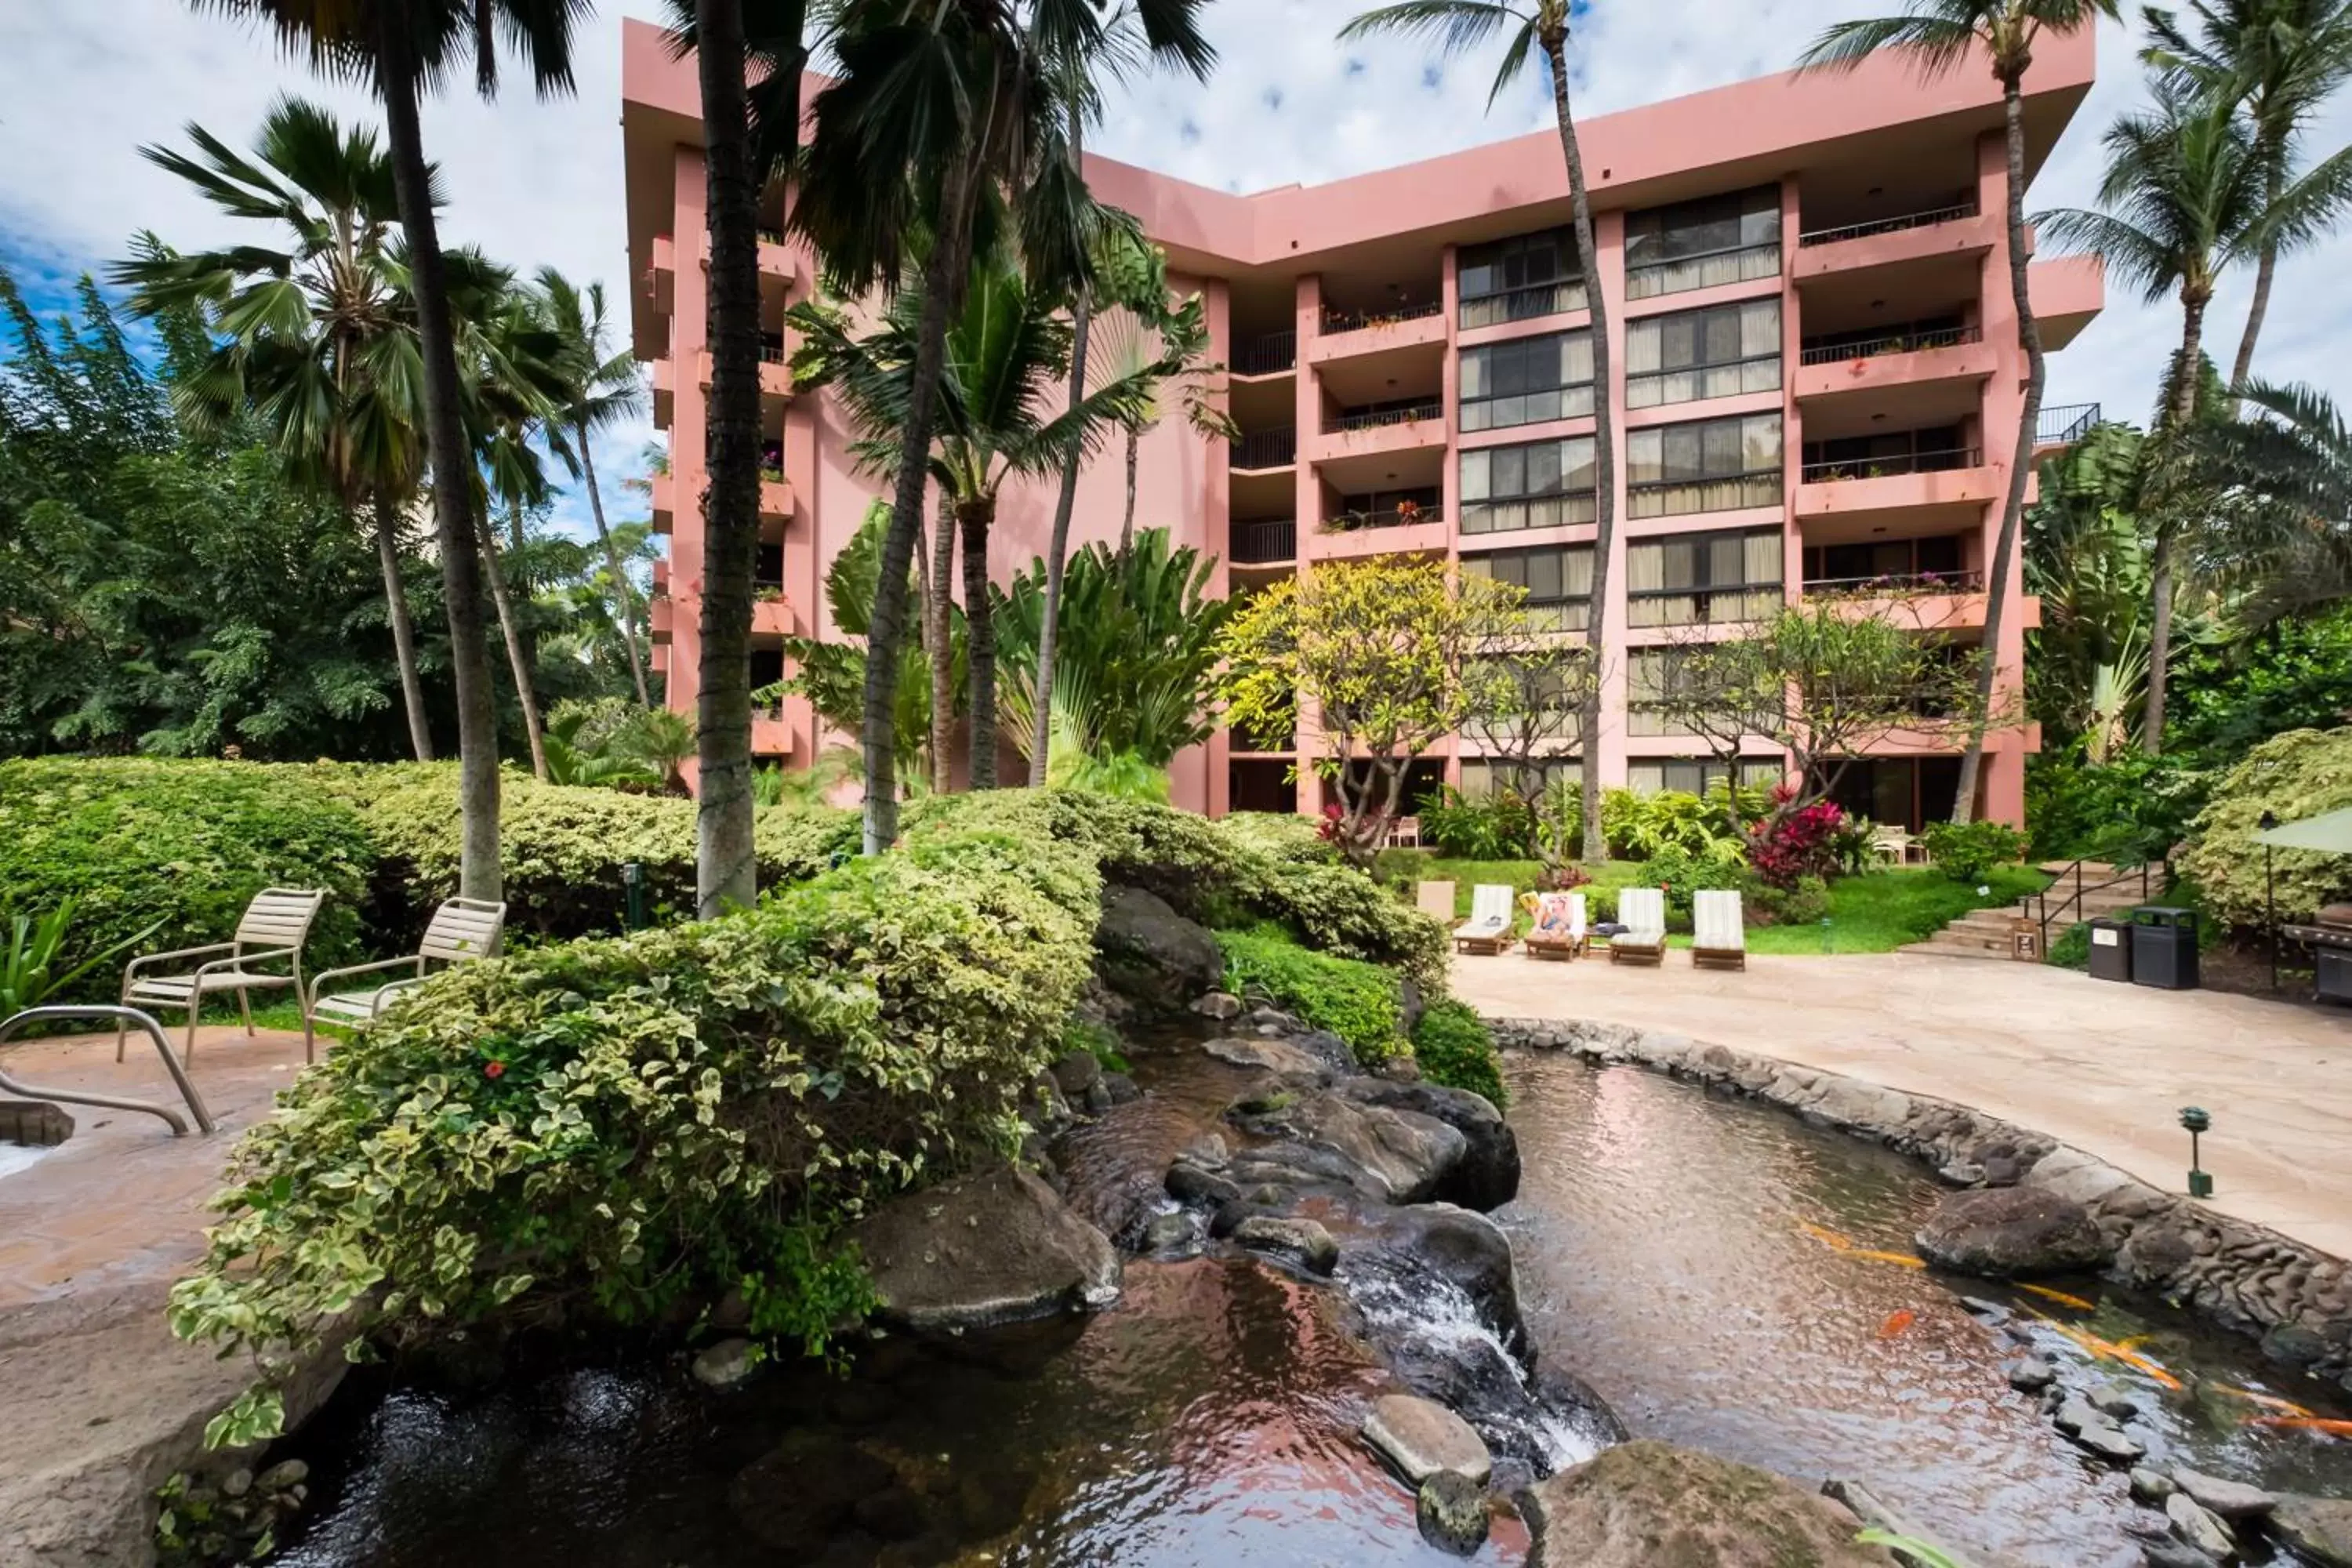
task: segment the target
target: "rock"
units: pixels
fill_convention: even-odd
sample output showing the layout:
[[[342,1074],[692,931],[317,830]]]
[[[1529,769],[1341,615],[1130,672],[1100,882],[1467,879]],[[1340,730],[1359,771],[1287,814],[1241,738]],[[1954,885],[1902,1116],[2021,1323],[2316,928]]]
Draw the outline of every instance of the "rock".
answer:
[[[1381,1217],[1377,1243],[1384,1263],[1406,1272],[1433,1275],[1461,1290],[1489,1326],[1507,1342],[1518,1342],[1525,1332],[1517,1294],[1513,1253],[1508,1237],[1487,1216],[1451,1205],[1434,1203],[1406,1207]]]
[[[2011,1308],[1999,1302],[1978,1297],[1963,1295],[1959,1299],[1964,1308],[1979,1321],[1990,1327],[2000,1327],[2011,1321],[2015,1314]]]
[[[1088,1089],[1100,1083],[1104,1071],[1098,1058],[1089,1050],[1072,1050],[1051,1066],[1047,1072],[1065,1096],[1074,1100],[1082,1099]]]
[[[2263,1334],[2262,1348],[2266,1357],[2294,1367],[2307,1367],[2328,1358],[2331,1349],[2328,1341],[2319,1332],[2301,1323],[2284,1322],[2273,1325]]]
[[[1204,927],[1178,914],[1165,900],[1142,889],[1107,885],[1101,897],[1101,914],[1095,934],[1098,973],[1108,987],[1143,1009],[1165,1015],[1181,1014],[1192,998],[1215,988],[1222,973],[1222,957],[1214,938]]]
[[[729,1338],[706,1348],[693,1358],[690,1370],[696,1381],[707,1387],[719,1389],[736,1386],[749,1378],[764,1358],[757,1346],[744,1338]]]
[[[1437,1199],[1484,1212],[1502,1206],[1517,1195],[1521,1177],[1521,1162],[1516,1133],[1489,1100],[1471,1091],[1426,1083],[1402,1083],[1368,1079],[1349,1081],[1340,1091],[1360,1103],[1412,1111],[1442,1121],[1464,1136],[1466,1152],[1433,1194]]]
[[[2011,1361],[2006,1367],[2008,1381],[2012,1387],[2021,1392],[2038,1393],[2051,1386],[2056,1377],[2056,1372],[2050,1363],[2037,1356],[2029,1355]]]
[[[2095,1409],[2118,1422],[2127,1419],[2140,1413],[2140,1400],[2129,1388],[2111,1381],[2103,1381],[2094,1384],[2084,1392],[2084,1398]]]
[[[1337,1157],[1347,1184],[1381,1203],[1403,1205],[1425,1202],[1466,1153],[1468,1142],[1450,1125],[1420,1113],[1358,1103],[1328,1093],[1306,1092],[1287,1105],[1255,1119],[1257,1130],[1284,1136],[1308,1150],[1320,1150]]]
[[[1096,1310],[1117,1299],[1120,1277],[1118,1256],[1103,1233],[1068,1209],[1046,1184],[1023,1170],[1001,1166],[896,1197],[854,1227],[852,1233],[882,1302],[883,1317],[925,1332],[957,1332],[1076,1310]]]
[[[1306,1024],[1292,1014],[1267,1005],[1259,1005],[1244,1014],[1237,1021],[1238,1031],[1267,1037],[1277,1037],[1298,1035],[1307,1032]]]
[[[290,1458],[269,1467],[254,1478],[254,1489],[265,1495],[287,1491],[306,1482],[310,1472],[306,1462],[298,1458]]]
[[[1069,1101],[1052,1073],[1041,1073],[1033,1080],[1023,1105],[1024,1119],[1036,1131],[1049,1138],[1068,1128],[1075,1120]]]
[[[1416,1518],[1423,1537],[1439,1548],[1465,1557],[1474,1555],[1488,1536],[1489,1518],[1485,1494],[1479,1484],[1454,1471],[1439,1471],[1422,1482],[1416,1499]]]
[[[1969,1162],[1955,1161],[1938,1167],[1935,1173],[1939,1180],[1952,1186],[1965,1188],[1980,1185],[1984,1182],[1985,1173],[1983,1166]]]
[[[1242,1188],[1228,1176],[1180,1157],[1167,1171],[1164,1184],[1167,1194],[1181,1203],[1213,1207],[1238,1200],[1242,1194]]]
[[[1985,1187],[2012,1187],[2021,1179],[2022,1168],[2019,1160],[2013,1155],[1991,1155],[1982,1159],[1977,1163],[1983,1173],[1981,1179]]]
[[[2104,1267],[2115,1254],[2081,1205],[2038,1187],[1980,1188],[1949,1194],[1937,1205],[1915,1239],[1923,1257],[1937,1267],[1961,1273],[1997,1277],[2017,1277],[2086,1270]]]
[[[2075,1443],[2100,1458],[2116,1465],[2133,1465],[2146,1456],[2145,1445],[2114,1426],[2094,1426],[2082,1428],[2071,1435]]]
[[[2164,1510],[2176,1534],[2186,1544],[2214,1558],[2226,1561],[2235,1555],[2235,1539],[2224,1522],[2184,1492],[2177,1491],[2164,1501]]]
[[[1101,1080],[1101,1086],[1113,1106],[1131,1103],[1140,1099],[1143,1092],[1129,1075],[1118,1072],[1106,1072]]]
[[[824,1552],[832,1535],[851,1519],[860,1501],[892,1487],[896,1479],[888,1464],[819,1428],[804,1428],[792,1431],[779,1447],[746,1467],[728,1486],[729,1509],[752,1535],[793,1561],[813,1561]]]
[[[1189,1005],[1189,1010],[1197,1015],[1220,1022],[1234,1020],[1243,1013],[1244,1005],[1239,997],[1222,991],[1213,991],[1200,996]]]
[[[1303,1079],[1318,1084],[1328,1083],[1333,1074],[1321,1059],[1290,1041],[1231,1037],[1208,1041],[1202,1047],[1208,1055],[1234,1066],[1264,1070],[1287,1079]]]
[[[233,1470],[222,1482],[221,1489],[223,1495],[231,1499],[244,1498],[252,1489],[255,1478],[251,1470],[243,1467]]]
[[[2196,1255],[2192,1243],[2182,1230],[2173,1226],[2155,1222],[2137,1227],[2118,1251],[2112,1276],[2123,1283],[2142,1289],[2161,1289],[2194,1261]]]
[[[1180,1212],[1165,1212],[1152,1215],[1146,1224],[1141,1235],[1142,1247],[1147,1252],[1165,1252],[1189,1247],[1196,1237],[1193,1224],[1189,1215]]]
[[[2221,1568],[2219,1560],[2181,1542],[2168,1540],[2146,1542],[2142,1548],[2142,1561],[2146,1568]]]
[[[1097,1116],[1108,1112],[1116,1103],[1108,1083],[1098,1079],[1086,1089],[1083,1098],[1083,1104],[1089,1114]]]
[[[2171,1478],[2161,1471],[2145,1467],[2136,1467],[2130,1471],[2128,1481],[2130,1494],[2137,1500],[2153,1507],[2159,1507],[2177,1489]]]
[[[1328,1231],[1315,1220],[1256,1215],[1243,1220],[1232,1232],[1233,1240],[1250,1250],[1268,1253],[1290,1260],[1310,1273],[1328,1278],[1338,1264],[1339,1246]]]
[[[1721,1565],[1809,1564],[1813,1568],[1888,1568],[1894,1560],[1882,1550],[1854,1543],[1860,1526],[1851,1512],[1785,1479],[1733,1461],[1651,1440],[1640,1440],[1606,1449],[1592,1459],[1538,1483],[1520,1497],[1535,1539],[1529,1568],[1661,1568],[1664,1564]]]
[[[1328,1030],[1310,1029],[1288,1037],[1289,1043],[1318,1059],[1335,1076],[1345,1078],[1360,1074],[1363,1070],[1353,1050],[1341,1037]]]
[[[1375,1400],[1360,1428],[1367,1442],[1412,1485],[1417,1487],[1434,1474],[1451,1471],[1481,1487],[1492,1472],[1491,1458],[1483,1440],[1458,1415],[1435,1402],[1408,1394],[1388,1394]]]
[[[2210,1513],[2229,1521],[2261,1517],[2271,1513],[2277,1500],[2271,1493],[2252,1485],[2210,1475],[2181,1466],[2174,1466],[2169,1477],[2177,1488]]]
[[[2324,1499],[2294,1494],[2277,1495],[2268,1526],[2273,1537],[2296,1551],[2318,1568],[2352,1568],[2352,1500]]]

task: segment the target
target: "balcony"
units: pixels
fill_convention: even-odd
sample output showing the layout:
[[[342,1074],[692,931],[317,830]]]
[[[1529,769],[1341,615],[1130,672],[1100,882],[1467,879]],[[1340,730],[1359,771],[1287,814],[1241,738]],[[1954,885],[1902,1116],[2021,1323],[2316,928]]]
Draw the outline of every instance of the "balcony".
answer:
[[[2036,455],[2075,445],[2102,419],[2102,405],[2095,403],[2043,406],[2039,412],[2035,441]]]
[[[763,341],[760,350],[760,382],[763,399],[788,402],[793,394],[793,381],[786,351],[782,342]],[[700,386],[707,391],[712,384],[712,355],[707,348],[698,353],[698,378]]]
[[[667,644],[672,640],[676,610],[675,602],[666,591],[657,591],[648,601],[647,628],[650,640],[656,645]]]
[[[660,235],[653,239],[650,271],[656,310],[668,314],[674,308],[677,247],[673,235]],[[762,228],[758,235],[758,266],[764,286],[772,279],[788,288],[796,276],[796,268],[784,236],[779,231]],[[697,255],[707,268],[709,253],[709,237],[706,228],[698,237]]]
[[[1317,364],[1365,356],[1391,356],[1400,359],[1424,358],[1445,343],[1448,335],[1441,303],[1402,304],[1380,310],[1324,310],[1309,355]],[[1416,357],[1408,351],[1424,351]]]
[[[672,359],[666,355],[651,362],[651,382],[653,417],[656,428],[667,431],[672,427],[675,413],[676,369]]]
[[[783,477],[780,468],[764,468],[761,472],[760,490],[760,515],[764,519],[788,521],[794,511],[795,499],[790,481]]]
[[[1981,214],[1970,200],[1875,220],[1813,230],[1801,235],[1791,271],[1800,287],[1826,279],[1957,257],[1979,257],[1992,249],[1998,235],[1996,220]]]
[[[1982,384],[1995,374],[1999,354],[1975,325],[1903,330],[1817,342],[1803,349],[1793,380],[1794,395],[1807,407],[1807,428],[1863,429],[1876,422],[1916,428],[1958,421],[1979,408]]]
[[[1295,329],[1260,335],[1240,345],[1234,353],[1233,374],[1236,378],[1288,374],[1296,370],[1297,336]]]
[[[1969,447],[1869,459],[1809,463],[1801,471],[1794,511],[1809,543],[1822,543],[1886,532],[1899,522],[1905,534],[1962,532],[1980,525],[1985,507],[2002,499],[2005,476],[2001,470],[1987,466],[1980,450]]]
[[[1987,578],[1981,570],[1895,573],[1859,578],[1806,578],[1801,590],[1807,597],[1831,600],[1849,607],[1856,616],[1884,617],[1905,628],[1928,632],[1982,631],[1988,614]],[[2016,601],[2015,614],[2027,630],[2039,628],[2040,600],[2027,595]]]
[[[1323,470],[1325,479],[1344,491],[1368,492],[1397,485],[1408,487],[1425,482],[1421,469],[1439,460],[1448,436],[1442,398],[1429,397],[1343,409],[1327,416],[1310,458]]]
[[[1237,521],[1231,524],[1229,538],[1229,563],[1238,566],[1273,565],[1288,566],[1297,561],[1297,526],[1295,519]]]
[[[795,631],[793,609],[781,583],[755,583],[751,628],[753,635],[792,636]]]
[[[649,482],[652,530],[656,533],[667,534],[675,532],[674,498],[677,483],[674,474],[660,472],[651,476]]]
[[[754,709],[751,722],[751,752],[755,756],[764,758],[789,757],[793,751],[791,730],[781,708],[766,710]]]
[[[1295,428],[1286,426],[1246,433],[1233,441],[1230,449],[1230,465],[1234,470],[1266,471],[1286,468],[1296,464],[1297,433]]]
[[[1318,530],[1311,553],[1318,558],[1352,558],[1381,554],[1444,552],[1450,544],[1450,531],[1440,504],[1406,501],[1394,506],[1344,510],[1325,521]]]
[[[2046,350],[2053,352],[2065,347],[2095,319],[2104,306],[2104,263],[2097,255],[2072,255],[2032,261],[2028,272],[2029,296]]]

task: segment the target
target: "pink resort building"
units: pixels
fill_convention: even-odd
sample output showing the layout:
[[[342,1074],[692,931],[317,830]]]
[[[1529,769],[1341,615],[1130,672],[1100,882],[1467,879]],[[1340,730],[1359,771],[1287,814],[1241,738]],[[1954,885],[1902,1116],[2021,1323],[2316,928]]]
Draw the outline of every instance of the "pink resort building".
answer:
[[[1329,560],[1409,551],[1521,584],[1570,630],[1603,625],[1612,648],[1601,748],[1604,780],[1640,790],[1699,788],[1717,766],[1643,700],[1674,647],[1801,595],[1895,581],[1933,586],[1937,633],[1963,643],[1982,636],[1988,572],[2015,449],[2023,370],[2008,272],[2002,103],[1985,69],[1923,82],[1898,60],[1877,59],[1852,76],[1769,77],[1581,122],[1582,154],[1594,188],[1600,277],[1578,277],[1559,144],[1548,132],[1321,185],[1234,195],[1093,157],[1088,180],[1167,250],[1176,288],[1203,293],[1240,439],[1213,442],[1168,418],[1142,444],[1138,521],[1218,556],[1218,588],[1237,593]],[[674,458],[652,501],[670,557],[657,574],[652,627],[672,707],[692,710],[697,663],[705,390],[704,184],[694,65],[669,58],[654,27],[626,23],[623,110],[635,353],[653,366],[655,409]],[[773,467],[764,488],[758,681],[782,677],[785,634],[831,635],[823,569],[861,521],[876,489],[852,468],[845,419],[831,397],[793,395],[781,311],[815,286],[812,255],[781,237],[760,247],[768,348],[763,409]],[[1200,811],[1318,809],[1317,780],[1287,781],[1297,754],[1222,732],[1176,761],[1175,798]],[[1851,766],[1840,794],[1852,809],[1911,827],[1948,813],[1958,771],[1956,742],[1927,731]],[[2039,169],[2093,83],[2095,45],[2089,36],[2039,46],[2025,100],[2029,174]],[[2102,274],[2092,258],[2033,260],[2032,300],[2048,348],[2063,349],[2102,308]],[[1619,528],[1608,603],[1591,603],[1596,395],[1615,410]],[[991,563],[1001,583],[1044,550],[1054,487],[1038,484],[1004,498]],[[2031,727],[1997,731],[1989,745],[1981,807],[2019,823]],[[796,766],[837,740],[792,700],[754,725],[757,752]],[[1073,542],[1117,536],[1124,472],[1114,454],[1083,478]],[[1466,740],[1439,746],[1422,771],[1475,793],[1488,770]],[[1610,308],[1612,384],[1592,385],[1588,289],[1598,287]],[[2012,695],[2039,605],[2024,598],[1996,654]],[[2067,440],[2095,411],[2046,407],[2039,446]],[[1777,776],[1784,759],[1759,741],[1742,771]]]

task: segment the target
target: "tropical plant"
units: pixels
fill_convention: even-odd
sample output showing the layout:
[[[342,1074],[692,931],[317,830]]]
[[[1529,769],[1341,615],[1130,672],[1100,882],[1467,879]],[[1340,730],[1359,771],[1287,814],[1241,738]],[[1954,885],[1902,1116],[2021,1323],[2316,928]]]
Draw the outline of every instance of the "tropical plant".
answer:
[[[2352,595],[2352,427],[2329,396],[2308,387],[2273,385],[2258,381],[2242,390],[2256,417],[2221,425],[2207,435],[2199,450],[2207,489],[2220,492],[2222,502],[2200,511],[2199,551],[2206,568],[2241,589],[2240,614],[2253,626]]]
[[[859,529],[828,565],[824,589],[835,638],[787,637],[784,647],[794,671],[772,694],[788,691],[809,699],[817,715],[834,729],[854,733],[863,712],[866,662],[871,656],[870,627],[889,518],[884,502],[876,501]],[[930,689],[921,678],[927,655],[920,637],[900,645],[896,656],[908,667],[893,685],[898,708],[891,731],[898,751],[893,773],[910,791],[923,787],[927,744],[932,730],[929,721]],[[949,634],[959,663],[964,638],[964,616],[956,610],[949,621]]]
[[[595,437],[635,419],[646,403],[638,363],[628,349],[607,353],[607,308],[602,281],[591,281],[583,291],[553,267],[542,267],[536,277],[536,300],[542,321],[560,342],[553,369],[561,378],[561,399],[543,429],[548,447],[587,490],[593,524],[608,564],[628,665],[640,707],[652,706],[639,631],[641,617],[635,585],[605,516],[592,450]]]
[[[2027,836],[2003,822],[1981,821],[1966,824],[1938,823],[1927,825],[1920,837],[1937,868],[1951,879],[1968,884],[1982,883],[1996,868],[2018,864],[2028,851]]]
[[[1530,68],[1538,51],[1546,62],[1570,191],[1580,275],[1587,283],[1594,385],[1612,386],[1610,326],[1598,258],[1588,187],[1571,106],[1567,47],[1572,23],[1583,11],[1577,0],[1404,0],[1360,15],[1340,30],[1342,39],[1392,34],[1428,37],[1448,58],[1507,35],[1503,58],[1490,90],[1489,105]],[[1591,587],[1592,604],[1607,604],[1616,526],[1614,412],[1610,396],[1594,399],[1596,520]],[[1604,861],[1609,848],[1599,812],[1602,793],[1599,746],[1585,746],[1582,760],[1582,849],[1587,861]],[[1581,732],[1600,734],[1601,686],[1595,680],[1585,694]],[[1606,665],[1608,649],[1597,621],[1589,635],[1595,668]]]
[[[2147,666],[2147,549],[2140,507],[2147,437],[2130,426],[2104,422],[2042,466],[2040,500],[2027,513],[2026,585],[2042,602],[2042,626],[2029,635],[2028,699],[2032,712],[2053,736],[2082,736],[2092,762],[2105,763],[2127,744],[2144,689]]]
[[[2119,18],[2118,0],[1906,0],[1897,16],[1841,22],[1827,28],[1802,57],[1801,69],[1852,70],[1881,50],[1903,52],[1925,79],[1947,78],[1975,58],[1986,59],[2001,89],[2005,125],[2005,251],[2021,347],[2026,355],[2026,373],[2008,486],[1988,586],[1983,647],[1999,648],[2010,616],[2031,461],[2046,382],[2045,351],[2032,302],[2024,199],[2028,163],[2022,97],[2022,79],[2042,36],[2071,37],[2095,27],[2098,17]],[[2000,706],[1996,700],[1998,661],[1983,660],[1955,798],[1955,820],[1970,821],[1974,813],[1987,727]]]
[[[587,704],[561,705],[547,721],[544,742],[548,769],[547,781],[552,784],[587,787],[654,786],[662,783],[660,775],[618,745],[622,732],[617,726],[600,725],[596,708]]]
[[[160,920],[68,967],[68,937],[75,914],[75,902],[69,899],[40,914],[10,913],[7,945],[0,952],[0,1020],[70,991],[76,983],[152,935],[165,923]]]
[[[1769,885],[1785,891],[1793,889],[1807,877],[1825,879],[1838,873],[1840,848],[1845,820],[1843,810],[1834,802],[1824,798],[1800,805],[1796,785],[1785,783],[1773,791],[1771,811],[1750,828],[1746,857],[1759,877]]]

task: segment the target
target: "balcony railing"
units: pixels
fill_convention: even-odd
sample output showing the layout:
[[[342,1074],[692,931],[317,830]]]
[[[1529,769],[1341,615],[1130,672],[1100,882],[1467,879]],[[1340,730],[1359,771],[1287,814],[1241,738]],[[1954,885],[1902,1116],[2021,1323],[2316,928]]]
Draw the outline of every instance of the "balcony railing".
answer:
[[[1864,340],[1803,348],[1800,362],[1806,365],[1844,362],[1888,354],[1912,353],[1980,342],[1981,329],[1974,325],[1891,332]]]
[[[1374,510],[1347,510],[1326,519],[1320,528],[1327,532],[1349,532],[1414,525],[1442,521],[1444,511],[1437,506],[1405,503],[1397,507]]]
[[[1294,519],[1234,521],[1230,530],[1230,552],[1232,562],[1241,564],[1257,564],[1291,562],[1297,559],[1297,526]]]
[[[1296,430],[1291,426],[1244,434],[1231,444],[1231,467],[1240,469],[1273,469],[1291,466],[1296,460]]]
[[[1902,231],[1976,217],[1979,211],[1975,202],[1965,202],[1874,221],[1804,232],[1800,237],[1801,248]]]
[[[1806,595],[1858,595],[1916,593],[1970,594],[1985,592],[1985,574],[1979,570],[1962,571],[1889,573],[1862,577],[1832,578],[1807,578],[1801,588]]]
[[[1982,456],[1979,448],[1969,447],[1909,453],[1859,459],[1830,460],[1804,464],[1801,477],[1803,483],[1823,483],[1971,468],[1981,465]]]
[[[1235,357],[1234,374],[1248,375],[1280,374],[1295,369],[1297,359],[1297,331],[1293,330],[1263,335],[1241,346]]]
[[[2035,444],[2045,446],[2064,446],[2077,443],[2102,418],[2102,405],[2096,402],[2042,408],[2039,412]]]
[[[1334,434],[1376,428],[1439,418],[1443,411],[1442,399],[1432,398],[1406,406],[1371,409],[1344,410],[1326,421],[1325,433]]]
[[[1391,325],[1439,315],[1443,310],[1442,300],[1424,303],[1403,303],[1375,310],[1338,310],[1326,308],[1321,316],[1321,331],[1327,335],[1335,335],[1380,326]]]

